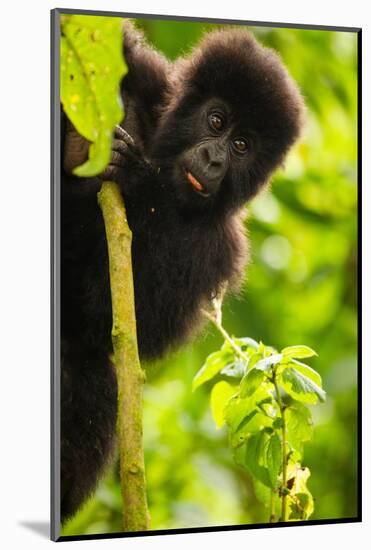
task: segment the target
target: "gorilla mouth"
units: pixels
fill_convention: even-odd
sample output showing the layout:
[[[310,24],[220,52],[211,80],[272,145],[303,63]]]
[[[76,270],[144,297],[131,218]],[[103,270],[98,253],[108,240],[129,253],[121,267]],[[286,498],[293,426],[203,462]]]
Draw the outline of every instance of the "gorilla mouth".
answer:
[[[185,169],[185,173],[188,181],[196,192],[200,195],[205,198],[209,196],[209,193],[205,192],[203,186],[199,181],[189,170]]]

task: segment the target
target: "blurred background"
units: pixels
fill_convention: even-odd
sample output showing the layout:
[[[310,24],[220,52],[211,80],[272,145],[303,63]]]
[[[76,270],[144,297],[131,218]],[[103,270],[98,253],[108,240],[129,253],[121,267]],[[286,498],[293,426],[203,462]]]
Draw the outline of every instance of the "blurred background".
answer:
[[[251,259],[242,293],[239,297],[226,300],[224,307],[224,327],[234,336],[248,336],[278,348],[298,344],[310,345],[320,355],[310,363],[321,374],[328,397],[326,403],[313,407],[315,429],[313,441],[306,444],[303,463],[311,469],[311,477],[308,485],[315,499],[315,510],[311,519],[348,518],[357,516],[357,162],[357,34],[345,32],[248,27],[262,43],[278,51],[289,71],[301,88],[308,110],[307,124],[302,141],[291,153],[284,168],[274,176],[271,188],[248,205],[248,228],[251,244]],[[208,385],[191,393],[192,379],[209,353],[221,347],[221,337],[209,326],[197,341],[161,362],[146,366],[148,380],[145,391],[144,418],[145,456],[149,503],[153,529],[180,528],[267,522],[268,512],[256,499],[250,478],[233,463],[224,429],[216,430],[210,411]],[[121,531],[121,500],[117,465],[100,484],[95,497],[64,528],[65,535]],[[172,21],[138,20],[137,24],[144,30],[149,42],[172,59],[187,53],[206,31],[216,27],[210,24]]]

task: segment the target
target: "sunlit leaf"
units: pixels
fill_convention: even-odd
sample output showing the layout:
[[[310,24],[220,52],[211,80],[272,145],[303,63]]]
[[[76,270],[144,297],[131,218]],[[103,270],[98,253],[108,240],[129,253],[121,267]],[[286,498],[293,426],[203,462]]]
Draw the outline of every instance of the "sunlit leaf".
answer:
[[[313,498],[307,486],[307,483],[310,476],[310,472],[309,468],[304,468],[297,464],[291,464],[288,468],[287,477],[290,490],[288,497],[289,520],[307,520],[312,514],[314,510],[314,503]]]
[[[251,369],[262,359],[263,359],[263,354],[259,352],[255,352],[250,356],[248,364],[248,368]]]
[[[255,368],[251,368],[244,377],[241,382],[240,389],[240,397],[251,396],[258,388],[265,377],[265,376],[263,371]]]
[[[231,339],[235,345],[236,344],[243,352],[253,353],[258,347],[258,343],[254,340],[252,338],[246,337],[236,337],[232,336]],[[231,351],[234,349],[230,342],[231,341],[225,340],[221,349]]]
[[[61,82],[60,87],[63,109],[80,135],[90,141],[89,158],[85,163],[74,170],[76,175],[88,177],[101,173],[108,163],[111,155],[111,145],[113,127],[123,119],[123,110],[119,90],[120,82],[127,70],[122,55],[122,19],[113,17],[101,17],[81,15],[64,15],[61,21]]]
[[[272,488],[277,486],[278,478],[282,468],[282,446],[281,441],[277,433],[273,433],[270,438],[267,448],[266,453],[266,461]]]
[[[230,429],[231,439],[231,445],[234,447],[240,445],[249,435],[258,431],[263,427],[271,427],[274,419],[268,415],[264,409],[264,401],[266,406],[271,406],[272,398],[268,391],[268,386],[260,386],[252,396],[244,398],[237,397],[232,397],[227,403],[225,409],[225,419]]]
[[[223,426],[225,422],[225,417],[224,413],[226,402],[237,392],[236,387],[232,386],[225,381],[221,381],[214,385],[212,389],[210,398],[211,408],[214,420],[216,424],[217,428],[219,428]]]
[[[193,391],[201,385],[215,377],[221,370],[234,361],[234,356],[231,351],[226,351],[220,350],[211,354],[207,357],[206,361],[202,367],[194,377],[192,387]]]
[[[245,465],[252,475],[265,485],[272,488],[276,488],[278,481],[278,477],[281,467],[281,445],[280,440],[276,433],[272,433],[264,429],[252,435],[247,440],[245,456]]]
[[[295,399],[305,403],[316,403],[319,401],[324,401],[326,396],[325,392],[312,380],[295,369],[290,367],[283,370],[281,377],[281,384],[284,390]]]
[[[245,458],[245,465],[251,474],[253,476],[266,486],[271,487],[271,480],[269,474],[266,457],[266,449],[270,436],[263,430],[261,430],[255,434],[250,436],[246,445]]]
[[[298,371],[305,376],[309,378],[317,385],[321,388],[322,388],[322,380],[320,374],[315,370],[307,365],[296,360],[292,359],[290,362],[291,366],[292,366]]]
[[[271,395],[270,395],[265,398],[260,400],[256,403],[257,407],[266,415],[272,419],[276,419],[278,405]]]
[[[259,361],[255,364],[255,368],[264,371],[268,371],[272,366],[277,364],[281,361],[283,357],[282,354],[272,354]]]
[[[308,441],[313,437],[313,423],[310,410],[299,402],[294,402],[296,403],[289,407],[285,411],[285,415],[287,434],[287,439],[292,448],[296,450],[302,455],[303,442]]]
[[[307,357],[317,356],[317,354],[314,350],[307,346],[303,345],[294,345],[296,346],[292,346],[284,348],[281,352],[284,357],[287,357],[296,359],[309,358]]]
[[[250,347],[253,351],[258,349],[258,344],[254,339],[247,337],[234,338],[236,337],[233,338],[234,343],[238,345],[242,350],[243,351],[248,350]]]
[[[237,379],[241,379],[245,374],[246,370],[246,363],[244,362],[239,358],[235,359],[231,364],[229,364],[220,371],[220,374],[233,378]]]

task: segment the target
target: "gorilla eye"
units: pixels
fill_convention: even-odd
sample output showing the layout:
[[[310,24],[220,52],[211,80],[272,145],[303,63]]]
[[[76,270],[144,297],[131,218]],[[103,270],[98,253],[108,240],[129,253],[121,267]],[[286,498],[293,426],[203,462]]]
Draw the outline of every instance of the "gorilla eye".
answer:
[[[233,146],[236,151],[240,153],[244,153],[247,152],[248,148],[248,144],[246,139],[242,138],[237,138],[233,140]]]
[[[224,121],[222,117],[222,116],[217,113],[211,113],[208,118],[209,124],[212,129],[217,131],[221,131],[223,129],[224,125]]]

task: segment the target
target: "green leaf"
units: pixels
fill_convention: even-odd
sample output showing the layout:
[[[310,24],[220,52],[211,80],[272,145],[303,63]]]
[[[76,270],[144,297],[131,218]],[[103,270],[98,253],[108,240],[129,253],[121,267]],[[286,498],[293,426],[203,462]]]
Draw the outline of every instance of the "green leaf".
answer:
[[[233,378],[238,379],[240,379],[245,375],[246,371],[246,363],[240,359],[238,357],[233,363],[229,364],[220,371],[220,374]]]
[[[325,392],[312,380],[294,368],[288,367],[282,373],[280,377],[282,386],[285,391],[295,399],[301,402],[314,404],[320,401],[324,401],[326,396]]]
[[[269,506],[271,497],[271,488],[268,487],[255,478],[252,479],[253,483],[255,495],[259,502],[263,504],[267,507]]]
[[[277,411],[277,405],[276,401],[274,401],[271,395],[270,395],[265,398],[261,400],[257,401],[256,405],[262,412],[273,420],[276,419]]]
[[[283,426],[283,424],[282,417],[276,417],[272,425],[273,429],[276,430],[281,430]]]
[[[308,520],[314,510],[314,503],[313,498],[307,486],[307,483],[310,476],[310,469],[301,467],[299,464],[291,464],[288,468],[287,477],[290,490],[288,497],[289,520]]]
[[[259,352],[255,352],[250,356],[248,364],[248,368],[251,369],[262,359],[263,359],[263,354]]]
[[[270,436],[263,430],[261,430],[255,434],[250,436],[246,444],[245,461],[245,465],[251,475],[257,479],[266,486],[271,487],[271,482],[266,462],[266,447]]]
[[[235,462],[240,466],[245,469],[245,457],[246,447],[245,443],[240,445],[232,448],[233,457]]]
[[[231,339],[236,346],[238,346],[243,353],[246,358],[245,362],[236,352],[234,348],[229,340],[225,340],[222,346],[221,351],[231,353],[234,357],[234,362],[243,364],[244,372],[245,374],[246,370],[246,364],[249,360],[249,357],[254,354],[258,346],[258,345],[253,339],[249,338],[239,338],[231,337]]]
[[[241,338],[232,337],[233,342],[238,346],[240,347],[242,351],[247,352],[245,351],[250,351],[252,352],[258,349],[258,343],[254,340],[252,338],[246,337],[239,337]],[[226,341],[226,345],[230,346],[229,342]]]
[[[262,503],[269,512],[269,516],[273,515],[273,522],[278,520],[280,516],[281,512],[282,504],[278,491],[275,491],[263,484],[255,478],[252,479],[255,495],[258,501]]]
[[[94,176],[102,172],[110,160],[111,150],[112,132],[114,128],[123,118],[123,110],[119,90],[120,82],[127,70],[122,54],[122,22],[121,18],[72,15],[62,17],[61,34],[61,99],[64,111],[75,127],[79,134],[91,142],[88,161],[73,171],[76,175],[88,177]]]
[[[322,380],[320,374],[312,368],[307,365],[296,360],[292,359],[289,363],[294,366],[295,369],[305,376],[309,378],[317,385],[321,388],[322,388]]]
[[[247,337],[241,337],[239,338],[233,338],[234,342],[244,351],[245,351],[249,350],[254,351],[258,349],[258,344],[254,339]]]
[[[285,347],[281,352],[284,357],[294,358],[299,359],[306,358],[314,356],[317,356],[317,354],[314,350],[307,346],[303,345],[297,345],[295,346]]]
[[[266,455],[266,459],[271,485],[274,489],[277,485],[278,477],[281,471],[282,463],[282,448],[281,441],[277,433],[273,433],[269,441],[267,448]]]
[[[230,434],[231,446],[234,447],[239,446],[251,433],[255,433],[265,426],[271,426],[272,420],[259,410],[252,401],[245,399],[242,400],[237,397],[232,397],[227,403],[224,411],[226,423],[230,429]]]
[[[231,397],[236,393],[236,387],[232,386],[225,381],[221,381],[214,385],[212,389],[210,398],[211,408],[214,420],[216,424],[217,428],[219,428],[223,426],[225,422],[225,415],[224,413],[226,404]]]
[[[274,348],[271,346],[264,346],[264,357],[269,357],[270,355],[274,355],[278,353],[278,351]]]
[[[266,372],[267,371],[274,365],[278,364],[282,359],[282,354],[271,354],[271,355],[262,359],[255,364],[255,368]]]
[[[251,368],[243,378],[241,382],[240,389],[240,397],[243,398],[247,396],[251,396],[257,389],[265,378],[264,372],[255,368]]]
[[[242,444],[250,434],[258,432],[264,427],[271,427],[274,419],[265,412],[263,404],[272,403],[272,396],[268,393],[268,385],[262,384],[252,396],[244,398],[237,396],[233,397],[227,402],[224,413],[226,422],[230,430],[231,447],[236,447]]]
[[[270,433],[269,430],[264,429],[250,436],[246,443],[245,465],[251,474],[262,483],[271,488],[276,488],[278,483],[278,478],[281,468],[282,459],[281,458],[281,442],[276,432]]]
[[[226,351],[222,349],[209,355],[206,360],[202,367],[195,376],[193,380],[192,389],[193,391],[200,386],[211,379],[218,374],[221,370],[234,361],[234,356],[231,351]]]
[[[257,352],[262,354],[263,356],[265,351],[265,346],[262,341],[259,341],[258,348],[257,347]]]
[[[242,398],[238,395],[231,399],[226,406],[226,421],[232,432],[240,429],[242,421],[249,416],[251,412],[255,410],[263,416],[263,412],[259,409],[258,403],[263,402],[268,399],[272,403],[272,397],[269,391],[269,386],[266,384],[262,384],[251,397]],[[259,426],[260,429],[263,426]]]
[[[296,403],[285,410],[285,416],[287,432],[287,439],[292,448],[297,451],[302,455],[303,446],[303,442],[308,441],[313,437],[313,423],[310,410],[299,402],[294,402]]]

